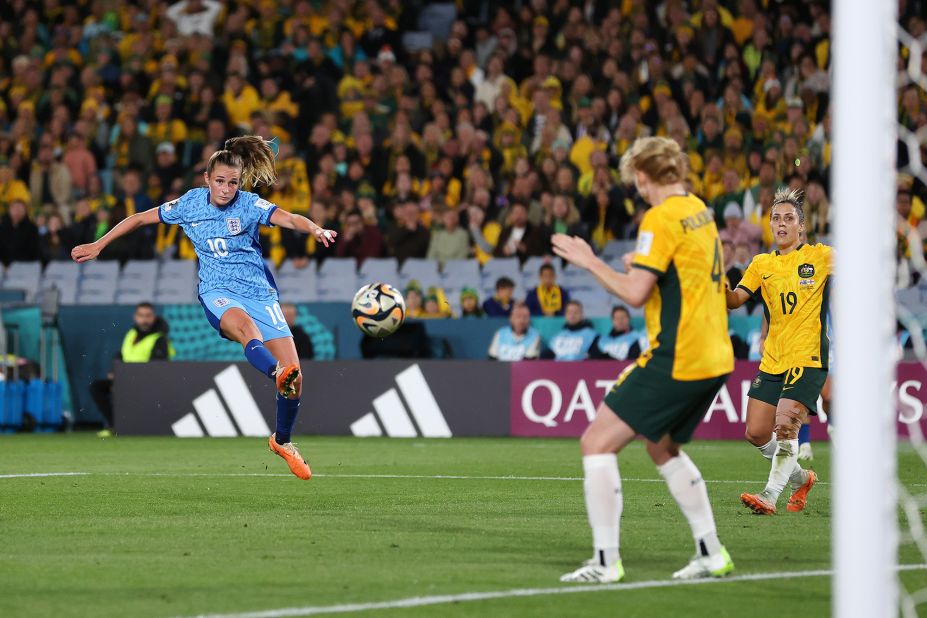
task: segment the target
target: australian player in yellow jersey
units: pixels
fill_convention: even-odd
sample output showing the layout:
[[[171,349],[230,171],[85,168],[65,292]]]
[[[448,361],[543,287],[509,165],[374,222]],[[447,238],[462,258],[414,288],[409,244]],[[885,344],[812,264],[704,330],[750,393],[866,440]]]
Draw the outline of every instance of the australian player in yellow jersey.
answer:
[[[678,579],[721,577],[735,568],[727,551],[720,543],[705,484],[697,467],[679,447],[688,442],[734,365],[733,352],[728,330],[721,245],[712,214],[702,201],[687,192],[683,184],[687,169],[687,158],[673,139],[645,138],[636,141],[621,160],[621,172],[626,183],[634,183],[642,198],[652,206],[641,222],[636,251],[625,256],[625,273],[616,272],[595,255],[587,243],[579,238],[556,233],[552,238],[555,253],[576,266],[589,270],[605,288],[631,306],[644,306],[650,349],[621,374],[581,439],[585,498],[595,555],[578,569],[560,577],[565,582],[614,582],[623,579],[624,571],[619,552],[619,522],[624,503],[616,455],[640,434],[646,439],[646,448],[690,526],[695,543],[695,555],[687,565],[672,575]]]
[[[797,512],[805,508],[808,493],[817,481],[815,471],[802,469],[798,462],[798,433],[809,413],[816,414],[817,400],[827,377],[829,341],[827,331],[829,284],[832,265],[832,248],[823,244],[810,245],[800,242],[804,224],[802,191],[783,189],[776,193],[770,213],[770,224],[777,247],[775,251],[754,257],[737,288],[726,292],[728,308],[736,308],[758,293],[761,297],[769,326],[759,370],[749,392],[746,437],[772,464],[766,488],[758,494],[741,494],[743,504],[758,514],[775,514],[779,497],[788,482],[793,491],[787,506],[788,511]]]

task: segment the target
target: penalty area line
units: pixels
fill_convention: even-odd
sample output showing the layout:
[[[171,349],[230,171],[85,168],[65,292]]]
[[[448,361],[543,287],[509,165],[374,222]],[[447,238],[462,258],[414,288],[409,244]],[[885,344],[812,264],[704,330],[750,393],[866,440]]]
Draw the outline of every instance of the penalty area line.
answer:
[[[455,603],[486,601],[499,599],[613,591],[620,592],[647,589],[760,581],[781,580],[810,577],[828,577],[834,574],[832,568],[802,571],[747,574],[730,577],[692,580],[656,580],[616,584],[567,586],[558,587],[514,589],[499,591],[463,593],[459,594],[412,597],[390,601],[319,606],[294,607],[238,613],[202,614],[190,618],[284,618],[419,607]],[[927,570],[927,564],[908,564],[896,567],[897,571]]]

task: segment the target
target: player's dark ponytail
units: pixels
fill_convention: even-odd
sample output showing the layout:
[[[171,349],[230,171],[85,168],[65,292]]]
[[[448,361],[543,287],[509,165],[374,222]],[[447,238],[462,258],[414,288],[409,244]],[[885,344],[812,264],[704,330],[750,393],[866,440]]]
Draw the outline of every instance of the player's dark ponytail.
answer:
[[[227,140],[223,150],[216,151],[211,157],[207,166],[207,173],[211,174],[215,166],[221,164],[240,169],[242,174],[241,183],[242,187],[255,187],[261,185],[271,186],[276,180],[275,157],[269,143],[259,136],[242,136]]]

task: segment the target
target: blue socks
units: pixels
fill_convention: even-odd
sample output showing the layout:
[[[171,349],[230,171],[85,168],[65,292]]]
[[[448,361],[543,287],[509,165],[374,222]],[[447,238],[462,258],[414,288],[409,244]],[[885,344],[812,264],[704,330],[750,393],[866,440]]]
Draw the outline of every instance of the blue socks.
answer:
[[[276,440],[277,444],[284,444],[290,441],[291,434],[300,405],[300,399],[288,399],[277,393]],[[246,358],[250,364],[263,374],[272,377],[277,365],[277,361],[260,340],[254,339],[246,344],[244,348]]]
[[[276,397],[277,401],[276,430],[275,439],[278,444],[284,444],[291,441],[291,433],[299,410],[300,402],[300,398],[292,399],[284,398],[278,393]]]
[[[244,347],[245,356],[250,364],[263,374],[269,377],[273,377],[273,373],[276,368],[277,362],[271,353],[267,350],[262,341],[255,339],[251,339]]]
[[[798,436],[799,444],[804,444],[810,442],[810,432],[811,432],[809,424],[803,424],[799,432]]]

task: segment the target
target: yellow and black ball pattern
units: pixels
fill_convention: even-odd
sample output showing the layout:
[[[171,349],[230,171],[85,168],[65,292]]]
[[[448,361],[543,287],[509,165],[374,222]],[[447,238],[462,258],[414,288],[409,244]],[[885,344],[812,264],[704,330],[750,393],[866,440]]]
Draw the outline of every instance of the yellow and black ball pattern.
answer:
[[[352,303],[352,316],[355,323],[364,334],[378,338],[383,338],[393,333],[400,327],[404,320],[406,311],[404,299],[401,293],[391,285],[379,282],[366,285],[357,292]]]

